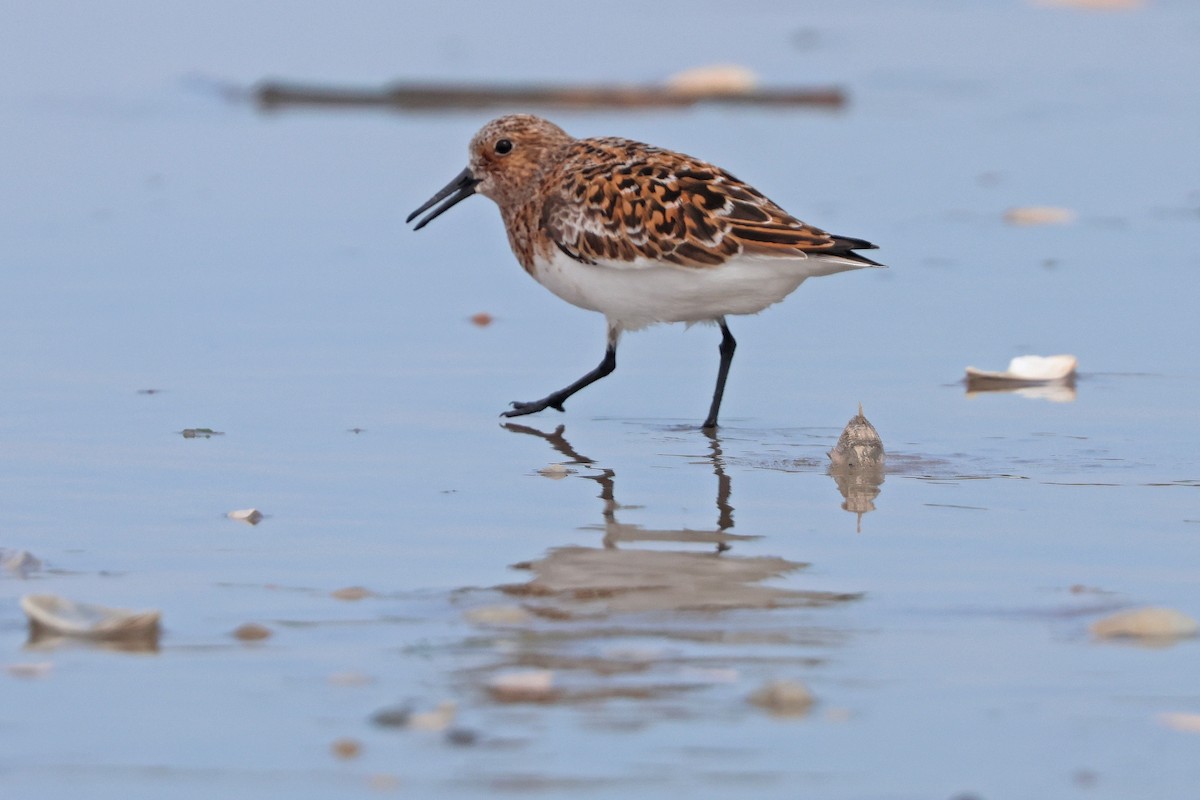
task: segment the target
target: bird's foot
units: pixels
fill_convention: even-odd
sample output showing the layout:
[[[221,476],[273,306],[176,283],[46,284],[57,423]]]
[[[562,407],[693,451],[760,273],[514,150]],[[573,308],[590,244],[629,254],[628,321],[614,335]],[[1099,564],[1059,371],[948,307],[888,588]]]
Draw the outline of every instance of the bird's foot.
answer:
[[[552,395],[540,400],[531,402],[522,402],[514,401],[511,403],[512,409],[502,412],[501,416],[509,418],[531,414],[539,412],[548,408],[553,408],[561,412],[565,410],[563,406],[564,400]]]

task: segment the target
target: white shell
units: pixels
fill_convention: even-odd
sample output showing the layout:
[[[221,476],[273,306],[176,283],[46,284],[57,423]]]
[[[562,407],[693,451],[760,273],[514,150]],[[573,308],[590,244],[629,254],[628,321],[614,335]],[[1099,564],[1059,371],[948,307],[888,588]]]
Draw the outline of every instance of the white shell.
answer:
[[[1075,374],[1078,359],[1073,355],[1061,354],[1050,356],[1026,355],[1013,358],[1007,370],[1002,372],[986,371],[970,366],[966,368],[968,381],[1006,381],[1026,383],[1037,383],[1067,380]]]
[[[24,595],[19,602],[35,630],[66,636],[100,639],[151,638],[158,636],[161,613],[155,610],[135,611],[84,603],[78,603],[56,595]]]

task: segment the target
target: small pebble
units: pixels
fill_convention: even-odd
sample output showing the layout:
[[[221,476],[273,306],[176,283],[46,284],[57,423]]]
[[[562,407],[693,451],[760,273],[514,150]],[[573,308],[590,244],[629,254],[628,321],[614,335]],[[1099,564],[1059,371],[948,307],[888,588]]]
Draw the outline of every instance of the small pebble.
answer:
[[[371,722],[376,725],[382,727],[406,727],[412,714],[410,706],[394,706],[380,710],[371,715]]]
[[[234,637],[242,641],[260,641],[272,637],[272,631],[266,627],[255,623],[246,623],[235,629],[232,633]]]
[[[356,758],[361,754],[362,746],[360,742],[351,738],[341,738],[334,741],[330,747],[332,753],[336,758],[347,760]]]
[[[488,312],[481,312],[475,314],[470,317],[470,321],[475,325],[481,327],[485,327],[491,324],[495,320]]]
[[[478,734],[473,730],[462,728],[452,728],[446,732],[446,739],[448,743],[458,746],[470,746],[475,744],[478,740]]]
[[[180,432],[184,438],[211,438],[214,436],[220,436],[225,434],[223,432],[214,430],[210,428],[187,428]]]
[[[784,716],[801,716],[807,713],[814,701],[813,696],[806,686],[798,681],[784,680],[775,680],[768,682],[749,696],[749,702],[762,708],[773,714]]]
[[[353,586],[336,590],[330,593],[332,597],[340,600],[349,601],[358,601],[368,597],[373,596],[373,592],[361,586]]]
[[[1200,628],[1195,620],[1179,611],[1167,608],[1146,607],[1117,613],[1091,623],[1090,632],[1098,638],[1135,638],[1145,640],[1169,640],[1196,636]]]

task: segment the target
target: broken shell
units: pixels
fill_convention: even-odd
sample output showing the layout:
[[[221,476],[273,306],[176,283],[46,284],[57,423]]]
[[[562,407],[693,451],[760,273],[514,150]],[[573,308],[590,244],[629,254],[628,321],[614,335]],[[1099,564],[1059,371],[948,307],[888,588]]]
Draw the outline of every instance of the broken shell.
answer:
[[[259,510],[252,508],[228,512],[227,517],[234,520],[246,522],[251,525],[256,525],[265,517]]]
[[[153,610],[137,611],[76,602],[54,595],[24,595],[20,601],[21,607],[28,617],[33,634],[51,633],[67,636],[97,639],[156,639],[159,631],[161,613]]]
[[[1075,355],[1061,354],[1050,356],[1026,355],[1013,358],[1007,370],[1002,372],[986,371],[970,366],[966,368],[968,386],[973,389],[979,384],[991,383],[1022,384],[1027,385],[1071,381],[1076,373],[1077,361]]]
[[[1196,636],[1200,629],[1196,620],[1177,610],[1168,608],[1145,607],[1117,613],[1096,621],[1090,627],[1091,634],[1099,638],[1133,638],[1151,641],[1157,640],[1162,641]]]

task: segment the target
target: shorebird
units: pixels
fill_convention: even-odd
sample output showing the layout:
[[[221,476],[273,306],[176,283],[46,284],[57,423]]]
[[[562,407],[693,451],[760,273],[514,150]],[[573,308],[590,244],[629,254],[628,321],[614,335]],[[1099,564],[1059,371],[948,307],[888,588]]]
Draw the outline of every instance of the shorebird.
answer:
[[[416,231],[474,193],[488,197],[498,204],[515,257],[529,274],[558,297],[578,307],[603,313],[607,321],[607,345],[602,362],[575,382],[534,402],[513,402],[503,416],[515,417],[553,408],[563,412],[566,399],[614,371],[620,334],[660,323],[716,323],[722,334],[717,382],[703,429],[715,429],[736,342],[726,323],[726,316],[756,313],[786,297],[806,279],[880,264],[854,251],[877,248],[867,240],[834,235],[800,221],[753,188],[719,167],[680,153],[617,137],[575,139],[549,120],[518,113],[489,121],[470,141],[468,167],[407,218],[406,223],[429,211],[415,226]]]

